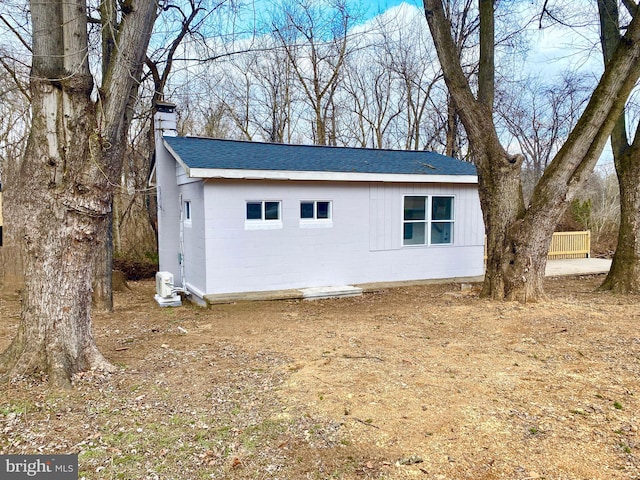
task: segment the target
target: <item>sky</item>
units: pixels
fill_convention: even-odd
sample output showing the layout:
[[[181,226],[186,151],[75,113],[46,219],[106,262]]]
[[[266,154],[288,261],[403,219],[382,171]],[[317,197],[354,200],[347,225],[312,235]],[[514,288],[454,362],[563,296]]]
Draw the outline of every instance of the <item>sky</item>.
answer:
[[[364,20],[368,20],[385,11],[392,7],[399,5],[404,1],[402,0],[360,0],[359,4],[360,3],[365,11]],[[420,6],[423,4],[418,0],[409,0],[404,2],[418,6]]]

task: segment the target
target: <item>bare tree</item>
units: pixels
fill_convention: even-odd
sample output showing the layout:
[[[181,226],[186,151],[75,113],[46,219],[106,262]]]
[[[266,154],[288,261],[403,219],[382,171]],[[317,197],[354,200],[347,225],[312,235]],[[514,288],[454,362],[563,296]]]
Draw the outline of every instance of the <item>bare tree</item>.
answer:
[[[617,245],[610,270],[600,289],[622,293],[640,293],[640,129],[637,125],[633,140],[627,138],[627,124],[624,110],[616,122],[611,135],[611,141],[620,191],[620,222]],[[631,24],[623,37],[620,32],[620,15],[617,0],[598,0],[598,5],[601,27],[601,40],[604,59],[607,68],[615,61],[616,52],[621,41],[627,41]],[[625,2],[629,14],[635,18],[640,16],[639,8],[633,1]]]
[[[91,328],[91,290],[94,250],[99,247],[106,233],[114,188],[119,184],[122,161],[118,145],[127,129],[127,110],[141,74],[143,60],[157,13],[157,3],[151,0],[110,4],[119,14],[99,19],[111,31],[112,49],[102,54],[103,75],[97,99],[92,96],[97,87],[89,68],[88,12],[85,0],[52,1],[30,3],[33,57],[30,84],[33,122],[18,176],[12,179],[11,195],[5,201],[13,203],[15,216],[7,223],[18,232],[13,236],[20,239],[24,261],[25,283],[20,324],[16,336],[0,358],[0,370],[5,380],[17,375],[44,372],[53,384],[68,385],[73,373],[93,368],[112,368],[96,347]],[[118,18],[117,28],[111,21]]]
[[[341,0],[334,0],[327,5],[316,0],[294,0],[290,3],[283,4],[283,17],[274,19],[272,24],[273,32],[287,55],[313,114],[312,124],[313,143],[326,146],[336,134],[331,131],[334,112],[334,99],[344,62],[348,54],[348,31],[353,19],[345,1]]]
[[[406,135],[403,149],[416,150],[432,147],[432,139],[423,139],[421,134],[432,125],[425,125],[425,113],[432,101],[432,92],[441,78],[439,66],[434,54],[430,40],[422,34],[423,30],[422,26],[412,22],[401,31],[397,33],[397,41],[385,43],[387,54],[391,59],[389,67],[398,80],[398,85],[401,89],[404,101],[402,117],[406,123],[405,131]],[[434,136],[433,129],[430,137]]]
[[[11,197],[11,186],[10,179],[17,175],[31,123],[30,91],[28,82],[30,65],[24,61],[31,53],[31,44],[27,6],[22,3],[8,0],[0,5],[0,180],[5,190],[10,189],[5,194]],[[14,240],[11,229],[7,229],[7,218],[11,218],[12,202],[4,202],[5,226],[3,234],[3,245],[0,251],[0,283],[6,282],[18,285],[22,284],[22,261],[19,249]]]
[[[355,144],[360,147],[381,148],[386,148],[390,146],[389,130],[401,113],[400,105],[403,99],[403,92],[395,88],[395,77],[386,64],[390,61],[383,49],[369,48],[366,56],[362,55],[358,56],[355,62],[347,62],[342,87],[346,97],[344,101],[351,115],[343,120],[345,132],[341,135],[343,145]]]
[[[528,301],[538,299],[543,293],[543,280],[547,253],[551,237],[558,219],[589,176],[624,105],[640,74],[640,16],[636,15],[618,46],[576,126],[537,184],[530,204],[525,206],[522,195],[520,174],[523,156],[509,154],[501,144],[493,119],[494,103],[495,41],[494,2],[490,0],[479,0],[480,34],[478,84],[477,96],[472,90],[456,54],[456,47],[451,34],[451,25],[440,0],[424,0],[425,12],[448,88],[455,102],[469,139],[473,157],[479,173],[479,192],[487,234],[488,260],[482,294],[493,298]]]
[[[611,240],[615,241],[615,236],[619,225],[620,209],[618,181],[613,168],[603,166],[597,168],[591,176],[585,186],[572,202],[570,211],[570,215],[580,228],[591,232],[591,243],[599,248],[612,245]]]
[[[523,188],[526,203],[530,198],[535,185],[570,133],[586,104],[590,91],[590,78],[573,72],[564,72],[557,83],[542,83],[539,78],[526,78],[520,81],[510,82],[510,88],[502,88],[497,94],[496,110],[510,135],[514,138],[524,156]],[[508,78],[502,84],[507,84]]]
[[[295,89],[295,74],[291,63],[286,53],[279,48],[272,48],[254,54],[258,56],[258,60],[254,65],[253,73],[255,80],[256,93],[254,101],[258,114],[255,119],[266,140],[273,143],[291,142],[293,135],[292,129],[296,121],[297,115],[295,106],[299,101],[299,96]]]

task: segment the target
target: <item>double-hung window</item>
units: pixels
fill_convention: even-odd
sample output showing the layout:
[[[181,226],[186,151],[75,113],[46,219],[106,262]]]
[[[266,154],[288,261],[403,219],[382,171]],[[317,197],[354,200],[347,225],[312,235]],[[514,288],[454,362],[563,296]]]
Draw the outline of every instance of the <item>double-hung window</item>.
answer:
[[[453,244],[454,207],[454,198],[450,196],[408,196],[404,196],[403,215],[403,245],[409,246],[415,245]]]
[[[250,229],[282,228],[281,213],[281,201],[246,201],[246,207],[245,228]]]

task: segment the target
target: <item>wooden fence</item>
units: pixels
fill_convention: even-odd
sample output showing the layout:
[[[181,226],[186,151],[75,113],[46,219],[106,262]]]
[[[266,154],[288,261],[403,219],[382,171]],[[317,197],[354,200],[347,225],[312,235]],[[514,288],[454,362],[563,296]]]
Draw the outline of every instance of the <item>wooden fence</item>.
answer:
[[[554,232],[548,254],[548,259],[563,259],[586,258],[590,258],[590,231],[577,231],[573,232]],[[485,253],[484,258],[487,259],[487,255],[486,250],[487,248],[485,236]]]
[[[590,258],[590,231],[578,231],[574,232],[554,232],[548,255],[548,259],[561,259],[586,258]]]

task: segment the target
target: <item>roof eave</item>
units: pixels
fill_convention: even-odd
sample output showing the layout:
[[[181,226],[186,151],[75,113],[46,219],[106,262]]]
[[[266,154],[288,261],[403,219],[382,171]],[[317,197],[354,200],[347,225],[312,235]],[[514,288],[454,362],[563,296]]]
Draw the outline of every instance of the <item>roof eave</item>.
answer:
[[[197,168],[188,168],[187,173],[190,178],[224,179],[281,180],[318,181],[385,182],[403,183],[408,182],[431,183],[445,183],[478,184],[478,175],[425,174],[404,174],[382,173],[303,171],[269,170],[221,169]]]
[[[186,163],[175,150],[171,147],[167,141],[163,138],[163,143],[165,147],[174,158],[180,165],[184,170],[189,177],[198,178],[198,176],[196,176],[190,175],[190,170],[191,170]]]

